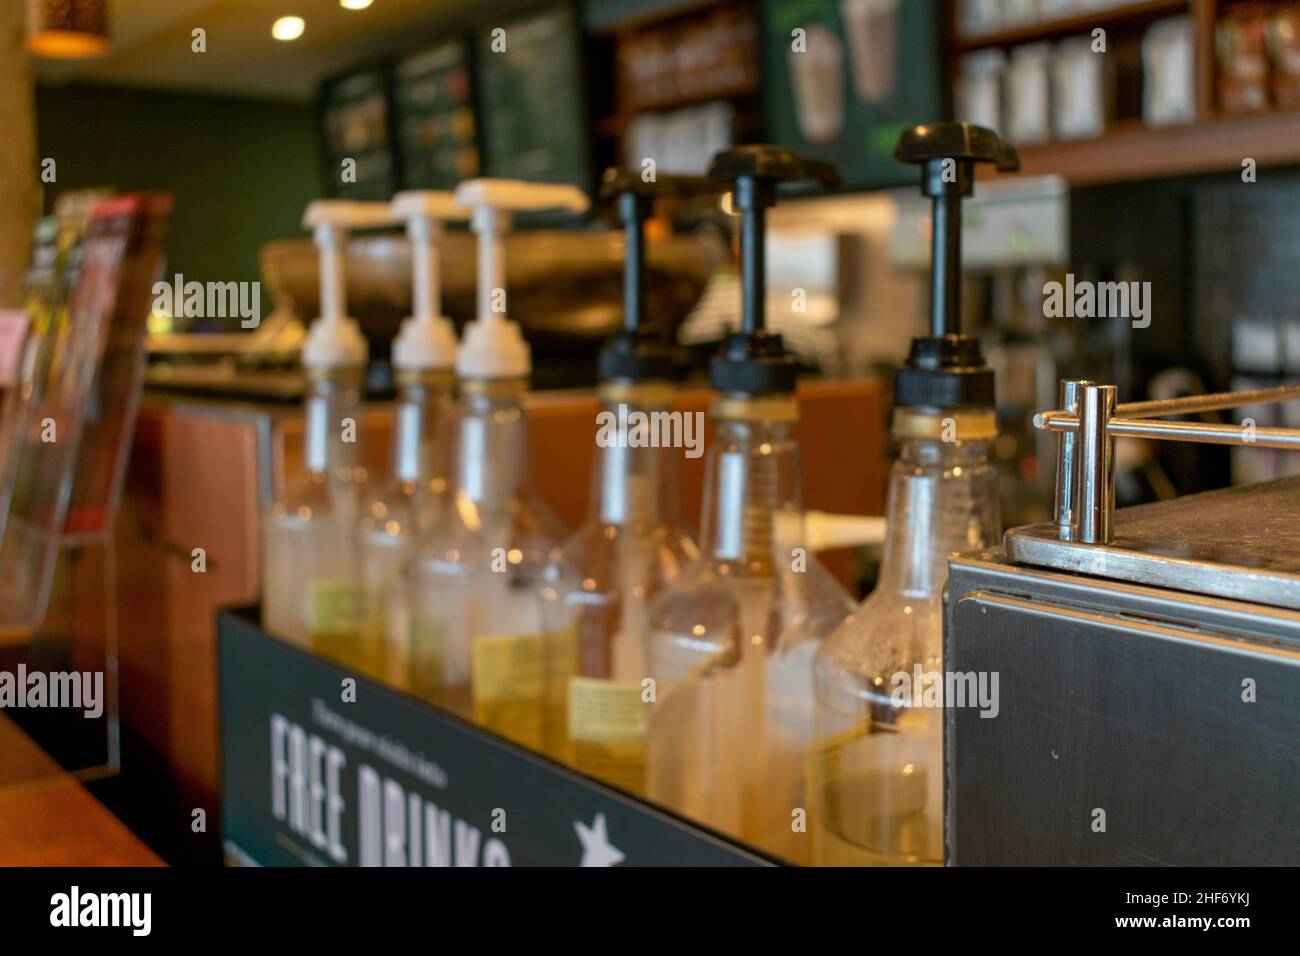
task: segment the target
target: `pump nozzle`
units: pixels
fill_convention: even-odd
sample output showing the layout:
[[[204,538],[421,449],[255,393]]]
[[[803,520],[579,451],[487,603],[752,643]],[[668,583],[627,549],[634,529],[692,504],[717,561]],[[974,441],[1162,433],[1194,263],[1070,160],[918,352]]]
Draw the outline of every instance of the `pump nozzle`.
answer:
[[[347,315],[345,257],[348,234],[354,229],[378,228],[391,224],[392,220],[388,205],[384,203],[340,200],[316,200],[309,204],[304,214],[303,227],[311,229],[319,253],[320,315],[310,326],[302,353],[303,365],[313,368],[355,367],[365,365],[368,354],[367,344],[355,320]]]
[[[742,331],[729,336],[719,357],[715,358],[710,369],[711,385],[722,392],[756,395],[794,392],[796,379],[796,363],[783,344],[781,336],[765,329],[765,209],[776,204],[776,183],[782,182],[812,181],[825,188],[834,188],[841,182],[837,169],[830,162],[802,157],[782,148],[768,145],[746,145],[714,155],[708,176],[715,181],[731,184],[734,204],[741,214]]]
[[[393,348],[393,366],[398,369],[449,369],[455,365],[456,343],[452,322],[441,314],[439,259],[439,246],[442,235],[442,222],[468,219],[468,213],[448,191],[405,191],[395,195],[390,205],[392,218],[405,221],[412,252],[413,282],[413,314],[403,321]]]
[[[672,371],[672,351],[662,332],[646,325],[646,299],[644,283],[646,263],[645,221],[653,214],[654,202],[661,197],[687,198],[716,194],[720,188],[708,177],[659,175],[647,182],[640,171],[611,167],[604,174],[600,190],[600,199],[616,204],[625,235],[624,290],[624,328],[613,335],[599,356],[599,375],[604,380],[641,381],[670,378]]]
[[[560,209],[573,213],[585,212],[590,202],[582,190],[570,185],[533,183],[516,180],[482,178],[462,182],[455,191],[455,202],[472,211],[471,225],[478,236],[478,299],[477,320],[467,324],[457,359],[457,374],[467,378],[518,378],[527,376],[531,370],[531,354],[517,324],[507,320],[505,302],[505,236],[510,230],[512,212]]]
[[[895,404],[901,406],[934,407],[992,406],[994,402],[994,374],[984,363],[978,340],[961,335],[961,199],[973,194],[975,163],[992,163],[1000,171],[1014,171],[1020,167],[1017,152],[990,130],[966,122],[924,124],[902,131],[895,150],[895,160],[922,166],[921,191],[932,200],[932,267],[931,336],[913,339],[908,361],[896,374]]]

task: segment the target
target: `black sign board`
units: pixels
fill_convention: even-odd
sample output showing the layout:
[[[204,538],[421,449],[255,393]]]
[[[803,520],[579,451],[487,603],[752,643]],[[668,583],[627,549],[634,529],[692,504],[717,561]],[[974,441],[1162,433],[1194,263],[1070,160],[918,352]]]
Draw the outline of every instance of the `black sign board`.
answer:
[[[221,714],[223,840],[229,857],[253,865],[519,866],[524,865],[764,865],[759,855],[530,752],[411,697],[355,675],[335,663],[262,632],[254,612],[221,612],[218,619]],[[347,692],[347,681],[355,680],[355,694]]]
[[[460,180],[476,177],[480,171],[475,113],[472,102],[469,44],[467,38],[452,38],[399,60],[394,67],[394,96],[404,187],[410,189],[454,189]]]
[[[483,143],[487,176],[573,184],[589,189],[592,180],[580,26],[573,5],[563,5],[484,28],[477,34],[476,57],[479,101],[483,118]]]
[[[392,143],[391,127],[389,77],[386,66],[374,66],[326,82],[321,89],[321,107],[325,160],[325,179],[331,195],[356,200],[387,201],[397,189],[397,172]]]

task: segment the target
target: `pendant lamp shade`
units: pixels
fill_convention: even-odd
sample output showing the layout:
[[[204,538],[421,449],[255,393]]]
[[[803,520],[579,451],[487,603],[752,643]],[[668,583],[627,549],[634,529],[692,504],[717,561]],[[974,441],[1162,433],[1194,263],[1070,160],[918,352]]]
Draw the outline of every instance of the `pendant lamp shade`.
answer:
[[[102,55],[109,47],[108,14],[108,0],[28,0],[27,48],[32,54],[43,57],[65,59],[78,59]]]

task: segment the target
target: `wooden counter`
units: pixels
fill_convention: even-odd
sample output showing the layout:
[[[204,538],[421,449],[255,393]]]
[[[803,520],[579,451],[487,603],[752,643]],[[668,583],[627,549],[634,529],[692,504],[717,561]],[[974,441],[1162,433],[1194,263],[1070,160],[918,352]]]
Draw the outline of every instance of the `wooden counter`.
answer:
[[[163,862],[79,783],[62,769],[9,719],[0,714],[0,866],[162,866]]]

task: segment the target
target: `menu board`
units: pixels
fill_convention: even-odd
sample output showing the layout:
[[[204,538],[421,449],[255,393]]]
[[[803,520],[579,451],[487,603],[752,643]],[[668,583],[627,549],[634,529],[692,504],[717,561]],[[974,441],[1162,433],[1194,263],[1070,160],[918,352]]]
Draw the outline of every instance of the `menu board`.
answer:
[[[349,199],[387,201],[398,187],[390,133],[389,91],[387,71],[382,67],[372,68],[330,81],[321,88],[326,160],[325,176],[330,195]]]
[[[394,66],[394,99],[404,188],[451,189],[461,180],[478,176],[480,169],[475,113],[473,108],[470,69],[470,45],[468,39],[456,37],[402,59]]]
[[[893,160],[892,153],[899,134],[906,127],[943,118],[938,0],[763,0],[762,56],[765,79],[765,124],[774,143],[837,163],[848,188],[871,188],[915,181],[915,174]]]
[[[584,86],[580,29],[574,6],[565,5],[483,28],[477,35],[476,56],[479,102],[483,118],[484,161],[487,175],[547,182],[563,182],[589,189],[592,180]]]

